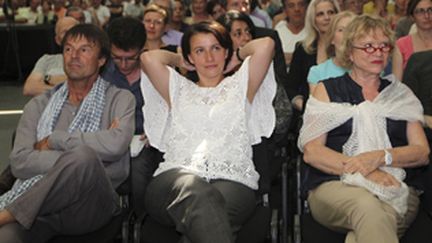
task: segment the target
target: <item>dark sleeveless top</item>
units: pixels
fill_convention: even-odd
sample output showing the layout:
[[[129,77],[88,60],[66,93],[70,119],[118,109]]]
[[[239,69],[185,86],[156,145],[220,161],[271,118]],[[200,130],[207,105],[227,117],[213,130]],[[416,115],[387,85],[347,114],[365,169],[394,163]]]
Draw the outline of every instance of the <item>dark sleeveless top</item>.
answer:
[[[365,100],[362,93],[362,88],[355,82],[351,78],[347,72],[346,74],[340,77],[327,79],[323,81],[325,87],[331,102],[356,104],[360,104]],[[302,184],[304,196],[306,195],[309,190],[313,189],[324,182],[334,180],[340,180],[339,176],[327,174],[319,170],[304,163],[303,178]],[[352,118],[340,126],[327,133],[326,146],[338,152],[342,152],[342,147],[347,141],[352,132]],[[404,146],[408,144],[406,133],[407,131],[407,122],[402,120],[394,120],[386,118],[387,130],[392,147]],[[419,169],[405,169],[407,173],[407,177],[405,181],[409,186],[419,187],[419,183],[414,180]],[[378,91],[380,92],[386,88],[391,82],[385,79],[382,79]]]

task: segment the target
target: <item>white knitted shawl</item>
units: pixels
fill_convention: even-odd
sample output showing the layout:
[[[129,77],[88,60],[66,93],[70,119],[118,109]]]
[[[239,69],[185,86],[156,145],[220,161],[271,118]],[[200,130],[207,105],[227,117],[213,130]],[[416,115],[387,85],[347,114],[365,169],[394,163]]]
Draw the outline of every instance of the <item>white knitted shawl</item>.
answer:
[[[421,103],[407,86],[390,76],[386,78],[392,82],[372,101],[365,101],[357,105],[353,105],[348,103],[333,103],[322,102],[312,97],[309,98],[304,116],[304,123],[301,129],[298,141],[298,146],[302,152],[305,144],[323,134],[327,133],[343,124],[350,119],[353,118],[352,133],[348,140],[343,146],[343,154],[350,156],[354,156],[364,152],[383,149],[392,148],[390,140],[386,131],[386,118],[395,120],[418,121],[423,122],[423,109]],[[400,168],[390,167],[380,167],[380,169],[392,175],[401,182],[402,187],[385,187],[368,180],[359,173],[342,175],[341,180],[345,183],[363,187],[394,207],[397,212],[402,215],[405,214],[407,207],[408,187],[403,181],[406,175],[404,170]]]

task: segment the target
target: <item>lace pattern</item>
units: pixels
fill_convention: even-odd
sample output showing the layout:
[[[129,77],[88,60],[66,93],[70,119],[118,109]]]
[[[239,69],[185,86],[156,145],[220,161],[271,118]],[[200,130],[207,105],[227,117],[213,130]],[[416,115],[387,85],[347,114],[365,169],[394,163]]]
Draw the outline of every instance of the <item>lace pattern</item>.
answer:
[[[241,183],[253,189],[257,189],[259,176],[254,167],[252,160],[252,150],[251,145],[260,142],[262,136],[270,136],[274,128],[275,122],[275,114],[271,104],[276,91],[276,84],[274,80],[273,68],[271,66],[251,105],[247,99],[248,77],[248,69],[249,59],[247,58],[238,72],[233,75],[222,80],[216,87],[208,88],[200,87],[179,74],[174,69],[170,68],[170,78],[169,91],[171,104],[171,111],[163,99],[151,84],[147,77],[142,72],[141,85],[145,102],[143,109],[145,119],[144,126],[151,145],[165,152],[164,160],[154,174],[157,175],[172,168],[182,168],[209,180],[214,179],[226,179]]]
[[[319,101],[313,97],[309,99],[304,117],[304,123],[299,135],[298,146],[302,151],[305,144],[323,134],[328,132],[341,125],[353,117],[353,126],[352,133],[348,140],[343,147],[343,153],[351,157],[364,152],[381,149],[391,148],[390,140],[386,131],[386,118],[397,120],[418,121],[423,121],[423,110],[419,101],[415,96],[410,89],[400,82],[396,81],[393,76],[387,77],[391,82],[373,101],[365,101],[358,105],[353,105],[346,103],[329,103]],[[395,208],[397,212],[403,215],[407,208],[408,188],[403,181],[406,175],[404,170],[400,168],[390,167],[381,167],[380,169],[392,175],[403,184],[400,188],[390,187],[385,187],[369,181],[360,174],[345,174],[341,178],[344,183],[364,187]]]

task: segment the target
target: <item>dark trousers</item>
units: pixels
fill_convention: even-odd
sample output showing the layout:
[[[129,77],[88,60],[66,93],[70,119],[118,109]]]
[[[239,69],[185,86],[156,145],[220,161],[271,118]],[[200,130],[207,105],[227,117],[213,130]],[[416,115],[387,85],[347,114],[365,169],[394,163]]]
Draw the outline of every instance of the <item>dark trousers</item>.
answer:
[[[163,153],[152,147],[144,147],[143,149],[137,157],[131,159],[131,179],[133,207],[136,213],[140,215],[145,211],[144,207],[145,197],[145,192],[148,185],[153,176],[154,171],[156,170],[159,164],[163,159]]]
[[[0,238],[2,243],[23,242],[29,242],[33,243],[44,242],[57,235],[74,235],[87,233],[95,230],[106,224],[115,215],[120,212],[118,196],[105,172],[102,162],[94,151],[87,146],[80,146],[72,150],[65,152],[43,178],[6,208],[15,218],[17,222],[5,225],[0,228]]]
[[[146,208],[149,214],[159,222],[166,225],[174,225],[178,231],[183,234],[182,242],[205,243],[231,243],[235,242],[236,235],[242,225],[251,215],[255,208],[255,195],[254,191],[246,186],[236,182],[224,180],[216,180],[209,182],[195,175],[180,169],[173,169],[157,175],[150,183],[147,189],[145,203]]]

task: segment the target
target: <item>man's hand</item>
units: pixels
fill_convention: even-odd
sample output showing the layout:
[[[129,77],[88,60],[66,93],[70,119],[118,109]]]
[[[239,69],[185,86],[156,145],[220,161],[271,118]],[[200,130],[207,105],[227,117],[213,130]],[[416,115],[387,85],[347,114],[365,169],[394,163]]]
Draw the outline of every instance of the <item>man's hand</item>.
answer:
[[[380,165],[381,161],[384,157],[384,151],[380,150],[381,151],[374,151],[362,153],[350,158],[347,160],[343,162],[344,166],[344,172],[352,174],[357,172],[361,173],[365,177],[369,175],[372,171],[376,170]]]
[[[39,150],[50,150],[49,143],[48,145],[48,140],[49,136],[48,136],[44,138],[40,141],[35,143],[34,145],[34,149]]]
[[[378,169],[369,174],[366,178],[367,179],[381,185],[386,186],[393,186],[400,187],[401,185],[399,181],[394,177],[390,174]]]
[[[109,128],[107,129],[114,129],[119,127],[119,122],[118,118],[115,118],[112,122]]]
[[[148,138],[145,133],[141,135],[140,140],[145,144],[143,145],[147,148],[150,147],[149,139]]]

